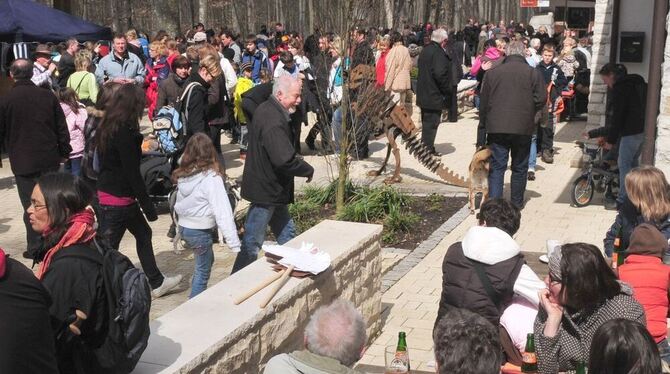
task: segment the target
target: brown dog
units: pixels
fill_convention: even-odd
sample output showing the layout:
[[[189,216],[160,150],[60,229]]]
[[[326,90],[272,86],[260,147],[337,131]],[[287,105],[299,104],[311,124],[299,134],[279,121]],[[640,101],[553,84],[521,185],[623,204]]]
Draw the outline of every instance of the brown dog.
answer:
[[[475,197],[477,193],[482,192],[482,199],[480,205],[481,206],[488,197],[488,193],[489,189],[488,185],[489,165],[489,161],[488,161],[492,154],[491,150],[488,147],[484,147],[477,151],[476,151],[469,166],[469,201],[471,214],[474,214],[475,210]]]

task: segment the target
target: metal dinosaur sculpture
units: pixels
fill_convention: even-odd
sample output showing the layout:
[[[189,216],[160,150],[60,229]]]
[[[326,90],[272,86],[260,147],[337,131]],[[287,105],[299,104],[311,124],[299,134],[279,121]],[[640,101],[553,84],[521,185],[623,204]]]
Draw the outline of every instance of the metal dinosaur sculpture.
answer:
[[[401,163],[400,153],[396,139],[400,136],[406,149],[413,156],[424,166],[437,175],[448,184],[467,188],[469,184],[468,180],[447,168],[442,162],[440,158],[432,155],[430,151],[421,141],[419,137],[420,131],[413,122],[404,105],[397,105],[393,100],[389,92],[375,84],[375,71],[373,67],[366,65],[359,65],[350,72],[349,88],[356,91],[356,101],[352,105],[354,129],[362,128],[369,131],[361,131],[361,135],[366,137],[371,133],[378,135],[385,134],[388,140],[387,152],[384,161],[379,169],[368,173],[369,176],[380,176],[386,168],[391,154],[393,154],[395,161],[395,168],[391,177],[385,179],[384,183],[391,184],[403,181],[400,175]]]

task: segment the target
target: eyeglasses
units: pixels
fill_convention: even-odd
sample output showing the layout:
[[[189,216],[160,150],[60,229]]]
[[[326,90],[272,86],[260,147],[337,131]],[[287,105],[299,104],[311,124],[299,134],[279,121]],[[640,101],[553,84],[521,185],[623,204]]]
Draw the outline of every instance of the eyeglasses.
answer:
[[[34,210],[43,209],[41,208],[45,208],[48,206],[45,204],[37,204],[39,203],[35,200],[30,199],[32,200],[31,201],[30,205]]]
[[[548,276],[551,284],[561,283],[561,279],[557,278],[556,276],[551,273],[549,273]]]

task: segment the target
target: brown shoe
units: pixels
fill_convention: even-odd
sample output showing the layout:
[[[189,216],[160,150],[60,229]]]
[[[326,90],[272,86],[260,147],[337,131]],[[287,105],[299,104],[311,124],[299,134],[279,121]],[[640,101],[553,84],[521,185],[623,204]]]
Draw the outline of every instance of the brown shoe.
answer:
[[[543,150],[542,153],[541,159],[544,163],[551,164],[554,162],[553,155],[551,151],[549,150]]]

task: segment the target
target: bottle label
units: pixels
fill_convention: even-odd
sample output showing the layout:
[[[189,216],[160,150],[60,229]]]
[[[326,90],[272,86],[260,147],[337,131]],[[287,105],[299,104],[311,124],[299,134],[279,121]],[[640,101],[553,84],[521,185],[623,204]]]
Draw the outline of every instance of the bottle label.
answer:
[[[618,261],[619,253],[615,252],[612,254],[612,258],[611,267],[613,269],[617,269],[618,263]]]
[[[522,362],[525,364],[533,364],[537,363],[537,357],[535,352],[524,352],[522,356]]]

